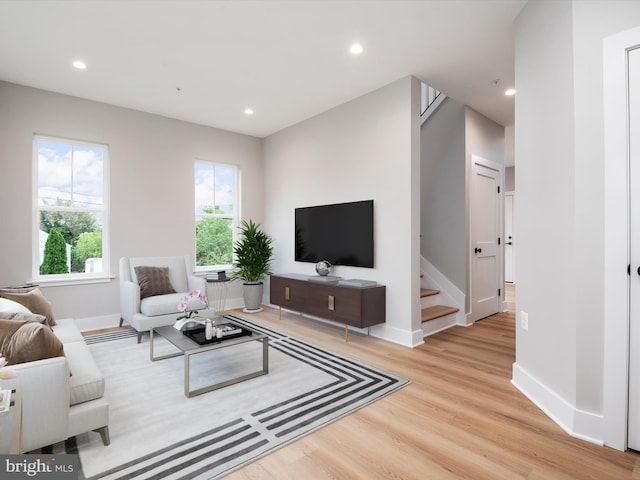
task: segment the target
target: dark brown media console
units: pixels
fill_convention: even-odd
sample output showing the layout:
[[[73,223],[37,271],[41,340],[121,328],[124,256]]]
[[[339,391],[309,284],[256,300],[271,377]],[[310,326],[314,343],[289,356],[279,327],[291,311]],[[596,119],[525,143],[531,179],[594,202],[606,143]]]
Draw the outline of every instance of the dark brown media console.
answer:
[[[321,282],[310,280],[308,275],[296,274],[281,274],[270,276],[270,303],[289,310],[334,321],[345,325],[346,329],[345,333],[348,340],[348,327],[366,328],[385,322],[386,314],[386,287],[381,285],[362,287],[345,286],[332,282]]]

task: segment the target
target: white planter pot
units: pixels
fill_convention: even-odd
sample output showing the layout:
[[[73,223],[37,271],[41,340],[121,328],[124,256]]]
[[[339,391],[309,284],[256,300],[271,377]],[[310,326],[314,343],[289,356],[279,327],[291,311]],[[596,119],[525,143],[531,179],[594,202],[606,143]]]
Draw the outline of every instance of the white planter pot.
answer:
[[[262,311],[261,305],[262,305],[263,290],[264,286],[262,282],[257,283],[243,283],[243,295],[245,307],[243,311],[247,313],[254,313]]]

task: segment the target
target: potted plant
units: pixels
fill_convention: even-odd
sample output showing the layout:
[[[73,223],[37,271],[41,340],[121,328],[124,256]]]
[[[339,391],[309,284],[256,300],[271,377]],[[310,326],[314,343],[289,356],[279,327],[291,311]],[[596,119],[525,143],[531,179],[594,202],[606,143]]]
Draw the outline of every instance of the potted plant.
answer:
[[[271,264],[273,252],[273,239],[261,230],[259,225],[250,220],[248,222],[243,220],[240,227],[240,239],[235,242],[233,250],[234,256],[234,272],[231,278],[235,280],[243,280],[243,294],[245,306],[244,312],[253,313],[261,311],[261,307],[263,292],[263,284],[262,279],[266,276],[271,274]]]

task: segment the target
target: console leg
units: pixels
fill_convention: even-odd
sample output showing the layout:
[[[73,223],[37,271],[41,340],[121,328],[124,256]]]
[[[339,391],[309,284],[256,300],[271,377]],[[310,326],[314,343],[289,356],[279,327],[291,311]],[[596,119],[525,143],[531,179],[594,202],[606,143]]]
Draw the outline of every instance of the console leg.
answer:
[[[348,325],[345,325],[345,341],[348,342],[349,340],[349,330]]]

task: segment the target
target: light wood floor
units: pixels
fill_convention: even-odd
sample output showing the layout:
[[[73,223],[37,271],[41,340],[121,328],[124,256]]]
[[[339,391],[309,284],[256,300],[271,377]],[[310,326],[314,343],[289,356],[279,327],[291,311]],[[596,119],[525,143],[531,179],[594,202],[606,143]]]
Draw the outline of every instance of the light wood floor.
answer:
[[[250,317],[332,350],[388,370],[413,380],[411,385],[309,435],[227,476],[224,480],[269,479],[473,479],[640,479],[640,455],[597,446],[570,437],[511,385],[511,370],[515,357],[515,341],[513,303],[513,286],[506,288],[511,311],[482,320],[470,327],[456,327],[428,338],[424,345],[411,349],[358,334],[351,334],[349,343],[344,342],[343,330],[287,313],[279,320],[277,310],[268,309]]]

